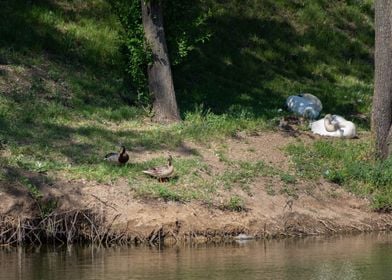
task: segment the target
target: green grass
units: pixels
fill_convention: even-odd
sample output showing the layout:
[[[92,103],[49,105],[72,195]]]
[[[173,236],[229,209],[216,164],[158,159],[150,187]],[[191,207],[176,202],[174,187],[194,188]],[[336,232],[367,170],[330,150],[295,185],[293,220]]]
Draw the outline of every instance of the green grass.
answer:
[[[245,204],[244,200],[240,197],[236,195],[234,195],[230,197],[229,201],[225,204],[223,205],[223,209],[227,209],[227,210],[240,212],[244,210],[245,210]]]
[[[36,186],[26,178],[22,178],[21,182],[26,188],[33,199],[38,200],[42,199],[43,195],[42,193],[37,186]]]
[[[310,92],[319,97],[323,103],[326,112],[331,112],[346,115],[369,114],[373,84],[373,13],[372,9],[373,1],[326,1],[322,0],[288,1],[262,0],[245,2],[234,0],[222,2],[212,0],[208,2],[213,13],[208,23],[212,31],[211,39],[207,43],[199,45],[186,62],[174,67],[174,75],[180,107],[190,110],[194,104],[202,104],[214,113],[238,115],[244,114],[267,121],[277,116],[277,109],[282,107],[286,96],[300,92]]]
[[[296,177],[290,174],[284,173],[283,172],[280,176],[280,178],[284,183],[289,184],[295,184],[297,180],[296,181]]]
[[[304,91],[308,91],[320,97],[326,111],[347,115],[360,113],[369,114],[373,79],[373,13],[371,0],[355,1],[327,1],[321,0],[289,1],[259,0],[244,3],[238,0],[231,0],[224,3],[213,0],[204,2],[211,15],[207,23],[212,33],[210,40],[196,46],[188,58],[173,68],[176,89],[183,117],[189,119],[196,108],[203,104],[205,110],[222,116],[224,120],[228,118],[240,119],[240,126],[255,126],[243,123],[252,120],[261,120],[265,122],[274,117],[288,95]],[[52,93],[51,99],[72,108],[79,113],[105,116],[109,114],[115,118],[130,117],[121,106],[137,97],[123,82],[123,58],[121,54],[120,25],[106,0],[75,1],[51,0],[32,2],[17,0],[1,2],[0,36],[0,61],[5,61],[13,65],[43,67],[52,81],[64,83],[68,91],[73,95],[65,98],[61,91]],[[40,89],[42,81],[38,80],[36,89]]]
[[[247,196],[252,196],[251,184],[256,178],[264,176],[272,177],[277,174],[275,170],[267,174],[267,170],[274,170],[273,168],[266,165],[262,162],[236,162],[232,161],[226,164],[226,169],[221,175],[213,176],[210,175],[210,167],[203,162],[201,158],[196,156],[190,159],[175,159],[174,164],[175,170],[175,174],[172,179],[165,183],[159,183],[154,179],[150,179],[145,176],[140,176],[141,166],[133,168],[131,167],[126,167],[130,186],[140,197],[161,198],[165,200],[180,201],[184,202],[194,200],[198,200],[207,203],[214,201],[219,190],[223,190],[231,192],[238,190],[244,191]],[[143,168],[164,163],[164,158],[143,163]],[[240,197],[243,205],[246,199],[237,194],[236,197]],[[225,201],[221,207],[232,210],[234,209],[226,206]]]
[[[372,160],[371,152],[372,150],[369,139],[365,136],[363,139],[351,140],[320,140],[316,141],[311,145],[305,145],[302,143],[291,145],[287,148],[288,153],[291,157],[297,171],[297,175],[310,180],[315,180],[323,178],[331,182],[339,184],[358,195],[372,198],[374,209],[382,211],[391,211],[392,194],[391,190],[392,182],[392,160],[390,159],[384,162],[380,162]]]
[[[269,167],[262,161],[257,162],[231,162],[229,163],[231,167],[226,170],[221,176],[221,179],[226,189],[231,189],[236,186],[240,186],[241,189],[250,194],[250,185],[254,180],[256,178],[262,176],[272,176],[273,172],[273,168]]]
[[[291,185],[285,185],[281,188],[280,192],[281,194],[285,194],[287,196],[292,197],[296,199],[298,199],[298,192],[297,194],[298,189]]]

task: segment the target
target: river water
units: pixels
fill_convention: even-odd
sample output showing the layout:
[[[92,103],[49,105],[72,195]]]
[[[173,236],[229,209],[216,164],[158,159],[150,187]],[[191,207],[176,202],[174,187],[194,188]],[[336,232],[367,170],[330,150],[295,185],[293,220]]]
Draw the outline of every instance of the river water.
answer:
[[[0,279],[43,279],[69,279],[73,280],[102,279],[166,279],[287,279],[291,280],[302,279],[331,279],[335,280],[346,279],[359,279],[392,280],[392,234],[379,233],[350,236],[342,236],[245,242],[220,245],[202,245],[194,246],[184,245],[166,248],[136,247],[117,247],[105,248],[94,246],[64,246],[60,247],[48,246],[37,248],[22,247],[18,248],[0,248]]]

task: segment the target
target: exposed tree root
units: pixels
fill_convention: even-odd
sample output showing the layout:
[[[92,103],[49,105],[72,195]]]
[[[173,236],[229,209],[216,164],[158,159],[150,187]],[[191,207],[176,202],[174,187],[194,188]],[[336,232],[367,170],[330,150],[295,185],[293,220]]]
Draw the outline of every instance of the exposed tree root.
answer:
[[[42,243],[55,242],[70,244],[76,242],[89,242],[109,245],[113,243],[119,244],[122,243],[124,244],[130,242],[130,237],[124,232],[118,232],[114,233],[111,229],[113,222],[116,220],[117,216],[109,223],[105,223],[101,217],[93,212],[89,209],[83,210],[74,210],[61,213],[53,213],[42,218],[26,218],[24,219],[6,216],[7,217],[0,217],[0,244],[7,245],[19,245],[23,243],[27,243],[37,245],[41,245]]]
[[[338,234],[358,232],[381,231],[387,231],[392,230],[392,223],[390,219],[383,219],[346,225],[342,226],[328,219],[317,219],[294,212],[286,213],[279,222],[261,223],[258,228],[250,229],[244,226],[227,225],[222,228],[193,229],[192,227],[183,227],[185,221],[178,221],[168,224],[159,225],[142,233],[117,222],[118,214],[109,221],[105,219],[104,214],[98,214],[90,209],[84,209],[51,214],[40,218],[27,218],[4,216],[0,216],[0,246],[28,244],[39,245],[52,242],[65,244],[78,243],[91,243],[108,246],[112,245],[139,244],[147,244],[152,246],[171,245],[185,243],[189,244],[208,243],[220,243],[231,242],[244,236],[248,239],[259,239],[282,238],[304,236]]]

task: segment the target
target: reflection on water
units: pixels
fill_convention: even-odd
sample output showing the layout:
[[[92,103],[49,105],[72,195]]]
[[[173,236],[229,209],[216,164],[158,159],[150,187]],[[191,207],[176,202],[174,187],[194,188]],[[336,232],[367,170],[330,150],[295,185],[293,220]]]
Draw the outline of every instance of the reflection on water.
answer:
[[[325,280],[332,279],[336,280],[345,279],[392,279],[392,234],[381,233],[354,236],[324,237],[313,238],[249,242],[215,246],[181,246],[161,249],[146,247],[118,247],[108,248],[71,246],[65,247],[17,248],[0,248],[0,279],[104,279],[261,279],[316,279]]]

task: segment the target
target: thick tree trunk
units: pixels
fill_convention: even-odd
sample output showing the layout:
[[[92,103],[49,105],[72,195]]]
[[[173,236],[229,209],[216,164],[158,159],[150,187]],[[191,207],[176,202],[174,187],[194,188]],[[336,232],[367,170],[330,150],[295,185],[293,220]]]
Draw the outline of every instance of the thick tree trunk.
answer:
[[[143,25],[146,40],[152,52],[153,62],[148,67],[149,92],[154,96],[153,108],[154,112],[154,120],[158,122],[174,122],[180,120],[179,112],[177,106],[172,77],[171,68],[169,60],[166,42],[163,24],[163,17],[161,0],[141,0]]]
[[[375,90],[373,99],[372,118],[372,130],[375,141],[376,149],[376,156],[380,159],[385,159],[392,153],[392,68],[392,0],[376,0],[375,3],[375,64]]]

